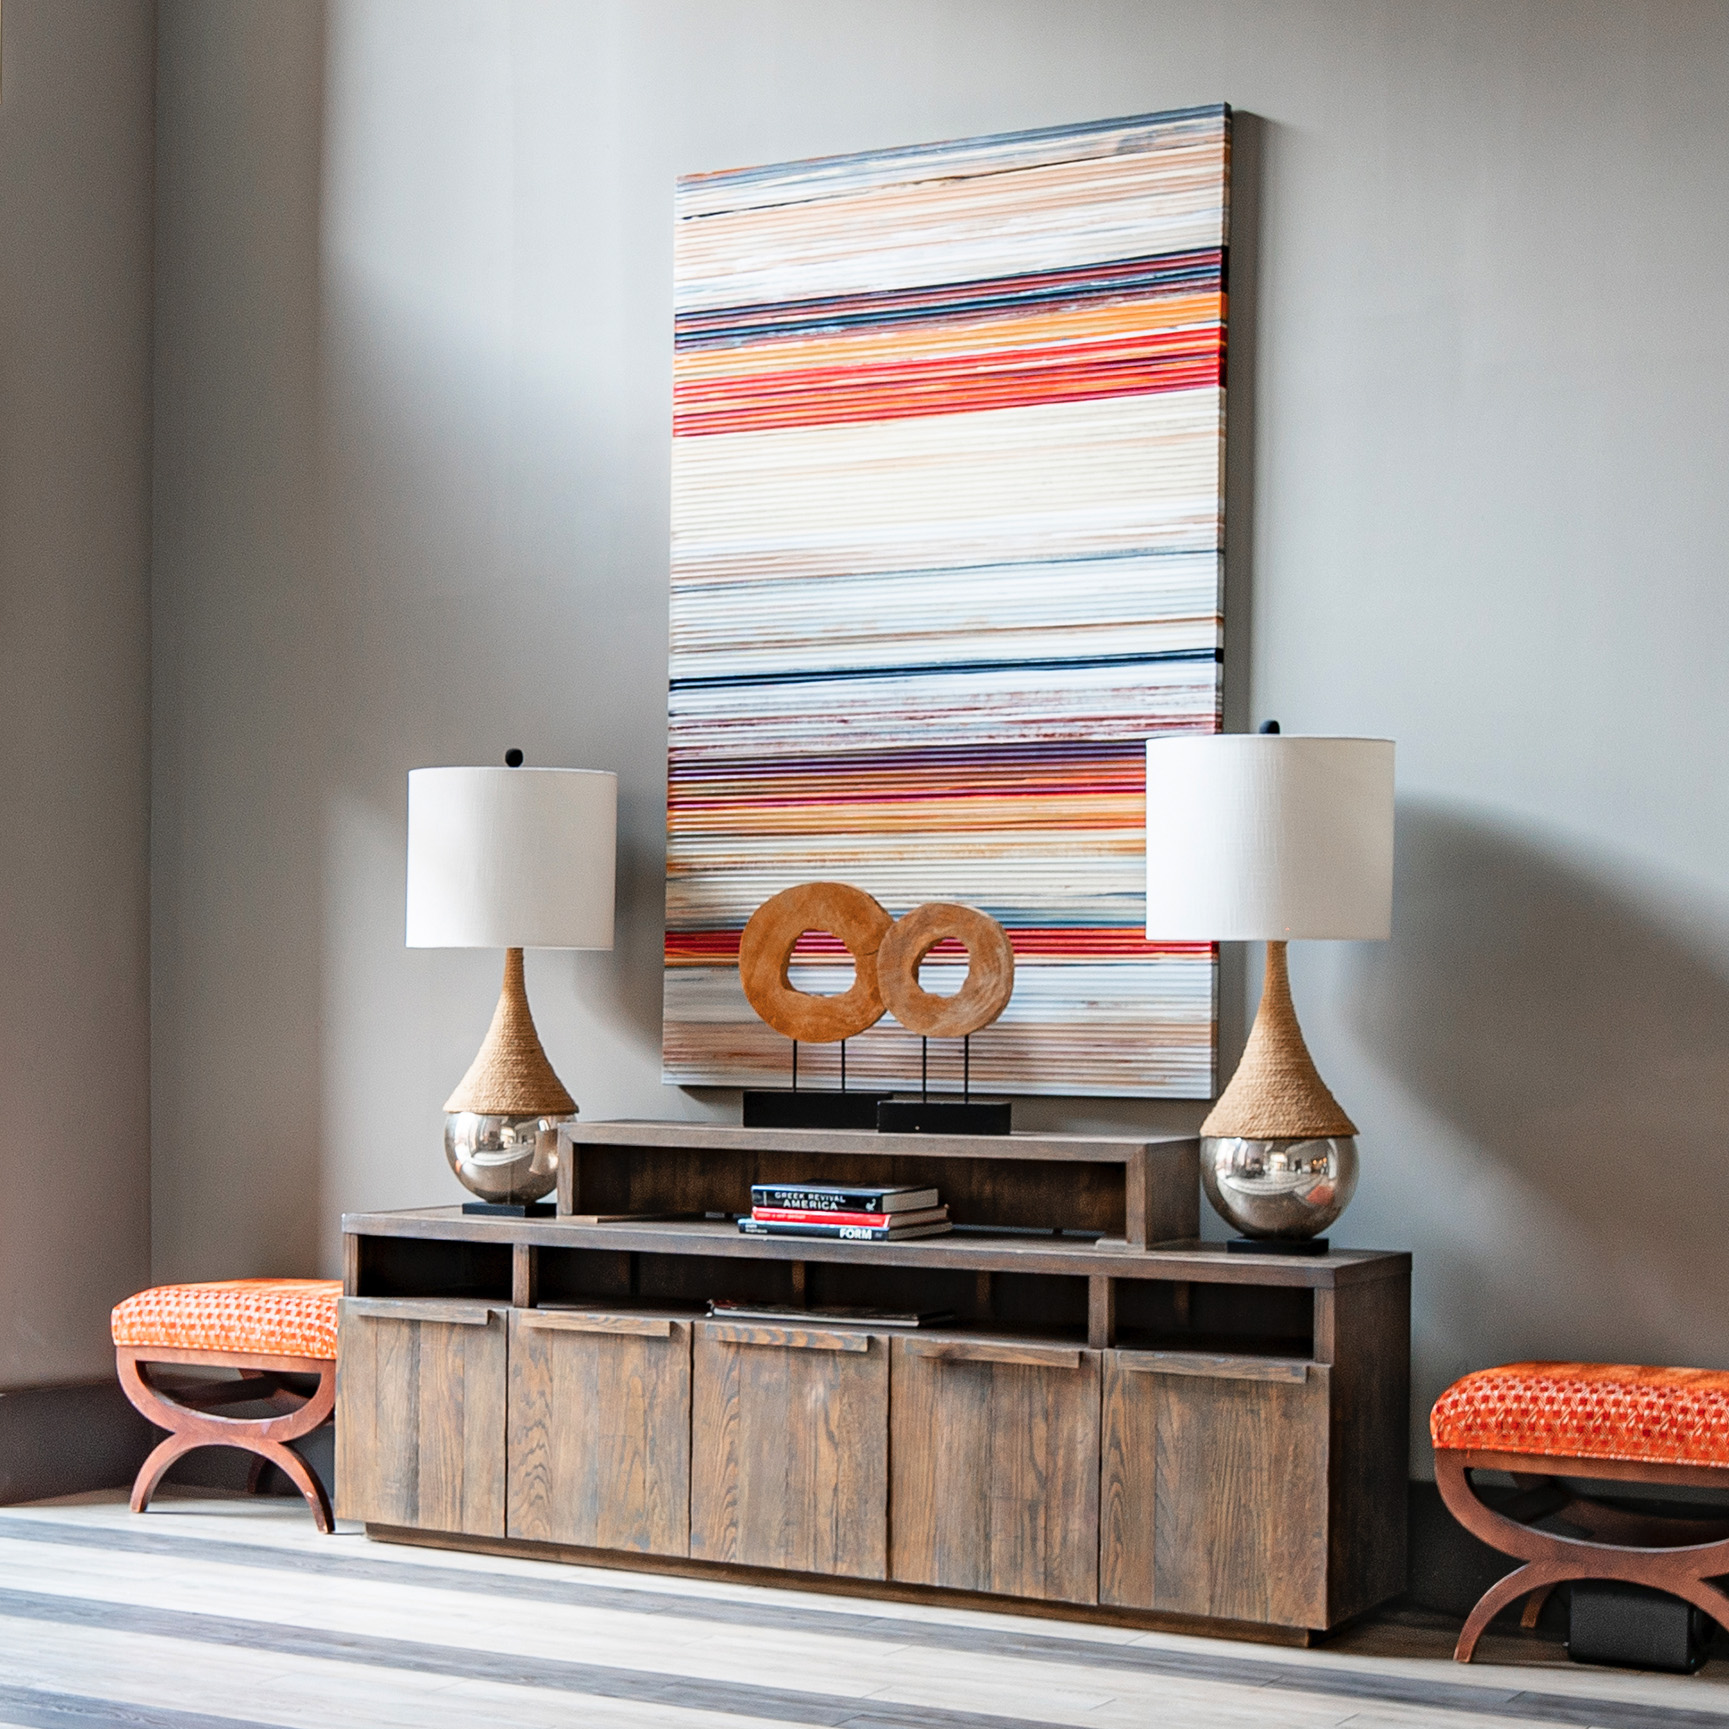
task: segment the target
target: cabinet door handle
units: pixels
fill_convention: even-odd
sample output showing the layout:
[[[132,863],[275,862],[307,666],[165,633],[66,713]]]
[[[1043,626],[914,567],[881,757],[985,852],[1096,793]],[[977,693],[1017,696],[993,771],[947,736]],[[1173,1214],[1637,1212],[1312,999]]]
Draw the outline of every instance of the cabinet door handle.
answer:
[[[1114,1355],[1117,1367],[1124,1372],[1141,1372],[1282,1383],[1304,1383],[1308,1378],[1309,1363],[1300,1360],[1156,1351],[1116,1351]]]
[[[1081,1367],[1081,1348],[1006,1341],[905,1338],[901,1346],[907,1355],[938,1361],[998,1363],[1072,1370]]]
[[[536,1309],[517,1310],[518,1327],[534,1330],[565,1331],[602,1334],[669,1337],[674,1323],[669,1318],[634,1315]]]
[[[827,1331],[736,1323],[704,1323],[704,1336],[711,1340],[738,1344],[857,1353],[868,1352],[872,1335],[860,1332]]]
[[[490,1305],[441,1299],[401,1299],[346,1297],[341,1300],[340,1313],[357,1317],[454,1325],[487,1326],[495,1311]]]

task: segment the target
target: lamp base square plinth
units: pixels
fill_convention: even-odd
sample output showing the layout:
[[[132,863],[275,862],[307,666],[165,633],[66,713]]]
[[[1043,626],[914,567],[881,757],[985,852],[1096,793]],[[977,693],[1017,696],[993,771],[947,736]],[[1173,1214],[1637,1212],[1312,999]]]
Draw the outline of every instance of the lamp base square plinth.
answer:
[[[850,1129],[874,1130],[877,1125],[877,1108],[891,1096],[885,1093],[856,1091],[748,1089],[743,1092],[742,1126],[749,1128]]]
[[[479,1201],[470,1201],[463,1204],[462,1211],[465,1215],[486,1216],[508,1218],[549,1218],[556,1216],[556,1204],[549,1201],[539,1201],[527,1203],[503,1203]]]
[[[886,1100],[877,1107],[875,1126],[882,1133],[989,1135],[1008,1135],[1011,1131],[1011,1101],[1006,1099],[968,1099],[951,1096],[933,1097],[897,1097]]]
[[[1329,1239],[1325,1237],[1301,1238],[1252,1238],[1240,1236],[1227,1239],[1226,1248],[1229,1253],[1283,1256],[1325,1256],[1329,1251]]]

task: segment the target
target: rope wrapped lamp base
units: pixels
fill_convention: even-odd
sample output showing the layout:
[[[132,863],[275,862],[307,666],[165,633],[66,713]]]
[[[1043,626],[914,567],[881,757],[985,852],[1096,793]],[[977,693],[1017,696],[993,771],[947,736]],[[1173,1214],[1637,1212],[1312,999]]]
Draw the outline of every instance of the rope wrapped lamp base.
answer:
[[[1305,1043],[1290,994],[1286,941],[1269,941],[1266,946],[1265,976],[1258,1012],[1237,1071],[1200,1128],[1203,1137],[1269,1140],[1355,1136],[1358,1130],[1319,1075]]]
[[[443,1107],[446,1112],[504,1116],[559,1116],[574,1113],[577,1105],[550,1065],[535,1027],[526,994],[522,948],[507,949],[500,997],[487,1036],[464,1078]]]

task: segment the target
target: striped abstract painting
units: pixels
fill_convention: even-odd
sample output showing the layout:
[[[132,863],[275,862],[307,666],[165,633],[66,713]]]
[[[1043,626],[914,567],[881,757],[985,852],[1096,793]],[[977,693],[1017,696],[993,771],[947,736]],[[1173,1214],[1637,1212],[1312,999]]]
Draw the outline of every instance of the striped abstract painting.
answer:
[[[1164,731],[1218,731],[1221,703],[1224,381],[1229,112],[1218,107],[685,178],[677,195],[665,1079],[685,1085],[786,1085],[792,1048],[751,1014],[738,982],[737,941],[750,911],[779,889],[817,878],[856,883],[897,916],[924,900],[956,899],[988,910],[1009,930],[1017,956],[1016,993],[1003,1019],[971,1040],[973,1086],[1021,1094],[1209,1097],[1214,1087],[1215,963],[1210,945],[1150,944],[1144,934],[1144,739]],[[887,1019],[846,1047],[849,1085],[917,1084],[920,1042]],[[794,957],[793,983],[816,993],[845,989],[851,964],[834,940],[807,933]],[[799,1080],[834,1085],[838,1048],[802,1047]],[[965,955],[934,953],[924,966],[927,989],[955,989]],[[932,1084],[958,1078],[961,1052],[931,1045]]]

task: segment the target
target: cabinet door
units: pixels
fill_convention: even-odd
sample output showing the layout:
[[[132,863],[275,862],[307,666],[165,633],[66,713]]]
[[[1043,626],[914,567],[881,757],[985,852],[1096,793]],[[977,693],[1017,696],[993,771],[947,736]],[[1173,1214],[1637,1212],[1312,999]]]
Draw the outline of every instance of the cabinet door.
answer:
[[[480,1302],[346,1298],[340,1302],[336,1453],[339,1516],[385,1525],[490,1536],[504,1536],[507,1327],[503,1309]]]
[[[1295,1627],[1320,1628],[1327,1624],[1329,1392],[1325,1365],[1282,1359],[1117,1350],[1104,1354],[1100,1542],[1100,1600],[1108,1604]]]
[[[513,1538],[682,1556],[689,1551],[690,1324],[652,1316],[529,1309],[512,1313],[510,1346],[508,1534]]]
[[[986,1592],[1086,1603],[1097,1601],[1100,1377],[1098,1354],[1074,1347],[915,1338],[896,1339],[891,1384],[893,1577],[897,1580]]]
[[[888,1341],[867,1333],[706,1322],[697,1324],[694,1342],[690,1554],[708,1560],[873,1579],[886,1577],[888,1410]]]

